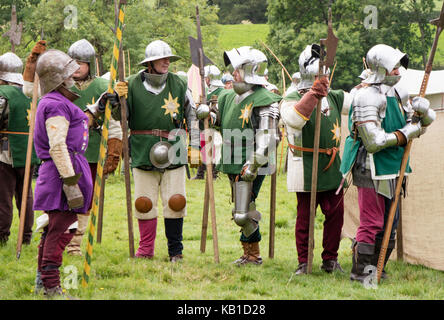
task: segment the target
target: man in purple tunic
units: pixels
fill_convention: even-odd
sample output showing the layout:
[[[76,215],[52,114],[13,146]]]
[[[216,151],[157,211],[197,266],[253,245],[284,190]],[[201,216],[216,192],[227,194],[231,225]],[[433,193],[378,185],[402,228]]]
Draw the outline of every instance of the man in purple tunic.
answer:
[[[45,294],[49,296],[61,294],[59,268],[62,263],[62,255],[65,247],[75,234],[68,231],[68,227],[77,221],[77,213],[87,212],[92,196],[93,189],[91,173],[84,154],[88,144],[88,131],[90,119],[82,110],[71,102],[79,97],[69,90],[73,84],[72,74],[80,67],[75,61],[66,54],[58,50],[49,50],[40,56],[37,62],[36,71],[40,78],[40,86],[42,97],[39,103],[36,118],[34,138],[34,144],[37,155],[42,161],[35,187],[34,210],[43,210],[49,215],[49,222],[45,229],[39,246],[38,263],[38,270],[41,275]]]

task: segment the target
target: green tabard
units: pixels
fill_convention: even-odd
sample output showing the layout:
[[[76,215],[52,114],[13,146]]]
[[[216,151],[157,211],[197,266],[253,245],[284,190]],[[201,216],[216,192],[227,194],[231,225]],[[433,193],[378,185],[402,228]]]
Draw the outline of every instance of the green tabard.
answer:
[[[375,153],[371,157],[372,176],[377,179],[391,179],[399,176],[399,172],[404,152],[404,147],[400,146],[392,146]],[[396,98],[389,96],[387,100],[386,114],[380,126],[388,133],[393,132],[405,126],[407,116],[401,109]],[[345,142],[343,158],[343,162],[341,166],[341,171],[344,176],[350,171],[355,162],[358,149],[362,142],[359,138],[355,141],[352,136],[348,136]],[[352,119],[352,107],[349,114],[349,129],[351,133],[353,124]],[[406,173],[410,173],[413,171],[407,162]]]
[[[215,90],[208,94],[207,95],[206,100],[207,98],[207,103],[209,102],[213,95],[219,96],[221,94],[224,89],[225,88],[218,87],[220,88],[215,89]]]
[[[184,106],[187,87],[183,80],[178,76],[169,72],[166,82],[166,85],[162,92],[156,95],[148,91],[144,86],[142,80],[142,74],[133,75],[129,79],[128,100],[127,98],[129,113],[129,128],[132,130],[150,130],[157,129],[169,131],[176,129],[184,120]],[[134,168],[145,166],[149,167],[153,166],[150,160],[149,155],[151,149],[154,144],[165,139],[154,135],[142,134],[131,134],[130,138],[132,166]],[[179,149],[187,151],[186,142],[178,136],[175,140],[169,140],[168,142],[173,145],[180,143],[184,144]],[[174,122],[172,117],[173,113],[177,113],[178,117]]]
[[[329,115],[321,114],[321,125],[319,147],[321,149],[330,149],[334,147],[339,149],[341,138],[341,114],[344,101],[344,92],[341,90],[330,90],[327,96],[329,107]],[[318,164],[318,175],[317,190],[318,192],[336,189],[340,184],[342,177],[340,170],[341,161],[338,149],[334,160],[330,167],[325,172],[324,169],[331,161],[331,156],[324,153],[319,153]],[[316,115],[316,108],[306,123],[302,130],[302,148],[314,148],[314,138]],[[313,162],[313,152],[302,152],[304,180],[304,191],[311,191],[312,170]],[[284,98],[287,101],[297,101],[302,98],[298,91],[294,91]]]
[[[256,86],[253,93],[247,97],[238,104],[235,103],[235,98],[237,95],[233,89],[227,90],[223,90],[218,99],[218,105],[221,122],[220,130],[223,138],[223,143],[221,153],[221,158],[220,162],[217,166],[217,170],[227,174],[239,174],[244,164],[250,155],[254,150],[254,136],[255,134],[251,119],[252,114],[255,107],[267,106],[280,101],[282,97],[269,91],[262,87]]]
[[[29,131],[30,112],[32,100],[24,95],[21,89],[8,85],[0,85],[0,96],[2,96],[8,100],[9,112],[8,126],[7,131],[18,132],[24,132],[28,133]],[[25,167],[28,139],[28,135],[16,134],[8,134],[9,146],[13,163],[13,167]],[[40,163],[40,161],[37,157],[33,147],[31,161],[31,165],[35,165]]]
[[[94,104],[100,96],[103,93],[108,90],[109,80],[104,79],[96,77],[87,88],[83,90],[80,90],[75,86],[69,89],[81,96],[73,103],[83,110],[84,110],[87,104]],[[101,137],[99,130],[91,128],[89,130],[89,140],[87,149],[85,153],[85,157],[89,163],[97,163],[99,158],[100,143]]]

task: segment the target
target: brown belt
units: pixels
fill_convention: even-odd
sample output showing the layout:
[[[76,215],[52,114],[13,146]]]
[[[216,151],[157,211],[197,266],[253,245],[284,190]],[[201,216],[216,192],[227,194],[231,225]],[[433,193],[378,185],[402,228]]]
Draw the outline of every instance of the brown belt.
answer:
[[[130,133],[132,135],[152,135],[168,139],[169,137],[170,132],[166,130],[154,129],[152,130],[131,130]]]
[[[25,135],[29,135],[29,132],[20,132],[4,131],[0,131],[0,134],[12,134]]]
[[[331,156],[330,161],[327,165],[323,170],[324,171],[328,170],[331,166],[333,163],[337,153],[340,150],[336,147],[331,147],[333,148],[325,149],[319,148],[319,152],[322,153],[326,154],[330,156]],[[292,151],[313,152],[314,152],[314,149],[312,148],[307,148],[293,145],[289,143],[288,144],[289,146]]]

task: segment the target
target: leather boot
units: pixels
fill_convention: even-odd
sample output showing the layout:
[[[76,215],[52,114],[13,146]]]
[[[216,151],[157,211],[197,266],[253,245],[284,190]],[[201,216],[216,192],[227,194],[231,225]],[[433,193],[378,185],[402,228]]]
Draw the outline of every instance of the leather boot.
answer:
[[[135,256],[139,258],[145,258],[152,259],[154,256],[155,240],[156,236],[157,224],[157,218],[147,220],[143,220],[139,219],[138,222],[140,237],[139,243],[139,247],[137,251]]]
[[[260,255],[260,251],[259,242],[255,242],[251,243],[248,243],[249,249],[248,253],[249,252],[247,259],[240,263],[240,265],[247,264],[251,263],[257,265],[261,265],[263,261]]]
[[[202,165],[199,165],[196,176],[191,179],[192,180],[203,180],[205,177],[206,165],[204,164],[200,164]]]
[[[241,241],[241,243],[243,250],[243,255],[232,263],[236,264],[240,264],[241,263],[248,258],[249,254],[249,244],[250,243]]]
[[[83,214],[79,214],[77,215],[78,221],[78,226],[74,236],[70,242],[66,247],[66,250],[67,254],[72,255],[80,256],[82,255],[81,248],[82,239],[87,227],[88,222],[89,218],[89,215]]]
[[[385,279],[388,277],[386,271],[385,272],[385,267],[394,248],[396,243],[395,239],[390,239],[388,243],[384,265],[381,275],[381,279]],[[372,264],[376,266],[377,267],[378,262],[383,239],[378,237],[376,237],[375,242],[375,252],[372,259]]]
[[[366,267],[372,265],[372,260],[375,250],[375,245],[366,243],[358,242],[354,241],[352,248],[353,252],[352,263],[352,268],[350,278],[351,280],[360,281],[362,284],[369,275],[370,274],[366,268]],[[373,267],[376,268],[376,266]]]

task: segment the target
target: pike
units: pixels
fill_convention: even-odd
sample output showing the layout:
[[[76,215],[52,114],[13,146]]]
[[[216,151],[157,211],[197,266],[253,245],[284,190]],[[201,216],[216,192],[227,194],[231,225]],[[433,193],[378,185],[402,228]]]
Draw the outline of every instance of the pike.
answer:
[[[37,73],[35,73],[34,77],[33,88],[33,92],[30,115],[30,121],[28,139],[26,158],[25,165],[25,170],[23,187],[21,203],[20,216],[18,237],[16,249],[16,256],[17,260],[20,259],[23,240],[24,227],[26,216],[27,201],[30,181],[31,173],[30,171],[33,146],[33,137],[35,125],[35,120],[37,107],[39,80]]]
[[[104,121],[100,145],[99,158],[97,166],[97,172],[94,189],[94,193],[88,230],[88,241],[86,249],[83,275],[82,276],[82,287],[87,288],[90,277],[92,257],[93,245],[96,228],[96,222],[99,203],[99,198],[102,186],[103,167],[104,167],[107,148],[109,121],[111,117],[111,109],[109,99],[106,104],[104,115]],[[122,38],[122,28],[124,21],[124,4],[126,4],[126,0],[120,0],[119,5],[119,13],[118,15],[114,42],[112,59],[110,69],[110,79],[107,92],[110,93],[114,93],[113,84],[116,78],[117,70],[117,65],[120,54],[120,49]],[[134,256],[134,250],[130,242],[130,257]],[[130,221],[127,222],[130,226]]]
[[[399,200],[401,188],[412,145],[412,140],[410,140],[405,147],[400,169],[400,174],[396,186],[394,199],[391,205],[385,229],[382,243],[377,265],[377,281],[380,282],[386,256],[389,239],[397,206]],[[440,17],[429,22],[437,27],[435,36],[425,70],[419,94],[420,97],[425,97],[426,90],[431,72],[436,51],[440,35],[444,27],[444,2],[440,13]]]
[[[16,256],[17,260],[20,259],[23,240],[24,227],[26,218],[25,215],[27,204],[27,200],[31,173],[30,170],[33,145],[33,137],[35,125],[35,120],[37,109],[38,98],[39,84],[39,77],[37,73],[34,73],[34,77],[33,86],[31,107],[30,114],[30,121],[29,132],[27,133],[28,137],[27,151],[25,165],[25,172],[21,203],[19,226],[18,236],[16,248]],[[45,39],[42,30],[41,36],[41,40]],[[13,6],[14,11],[16,6]]]
[[[312,174],[311,187],[310,210],[309,233],[308,253],[307,270],[308,274],[312,272],[313,255],[314,247],[314,231],[316,208],[316,201],[318,173],[319,145],[320,140],[321,118],[321,98],[318,102],[316,109],[316,114],[314,138],[314,148],[313,155]],[[334,35],[332,25],[331,1],[330,1],[328,13],[328,32],[327,39],[320,39],[320,54],[319,63],[318,80],[324,75],[324,71],[334,64],[333,63],[336,53],[338,38]],[[325,54],[325,48],[326,47],[327,51]]]
[[[215,204],[213,178],[213,171],[212,164],[213,160],[212,151],[212,147],[208,149],[208,146],[213,146],[210,143],[212,139],[209,135],[209,117],[204,119],[206,161],[206,190],[205,194],[208,198],[206,197],[204,205],[202,233],[201,238],[201,251],[205,252],[206,232],[206,226],[203,224],[209,219],[205,217],[208,215],[208,206],[210,207],[212,224],[214,259],[216,263],[219,263],[219,255]],[[210,64],[214,64],[211,60],[204,55],[199,13],[199,9],[197,5],[196,8],[197,40],[189,35],[190,48],[192,63],[196,66],[198,66],[201,80],[201,89],[200,104],[206,104],[204,72],[204,66]]]

